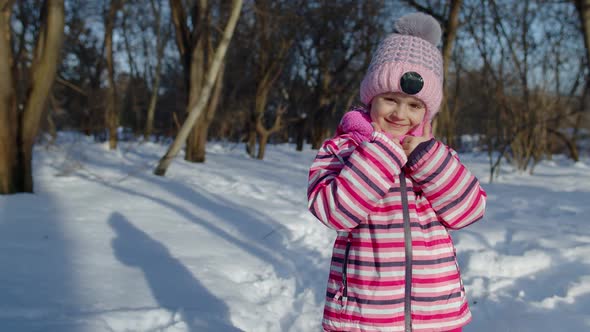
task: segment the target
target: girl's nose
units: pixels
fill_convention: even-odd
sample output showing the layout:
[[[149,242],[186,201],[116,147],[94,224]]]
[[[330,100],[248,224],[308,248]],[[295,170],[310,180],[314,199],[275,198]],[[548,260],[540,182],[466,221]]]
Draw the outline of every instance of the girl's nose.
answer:
[[[404,105],[400,105],[394,109],[391,113],[391,115],[399,119],[403,119],[406,114],[406,110]]]

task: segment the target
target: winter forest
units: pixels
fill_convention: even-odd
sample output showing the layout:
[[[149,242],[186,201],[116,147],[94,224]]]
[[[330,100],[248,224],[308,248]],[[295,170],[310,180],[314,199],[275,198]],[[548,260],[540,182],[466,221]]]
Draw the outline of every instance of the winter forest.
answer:
[[[358,89],[380,41],[394,31],[393,22],[405,13],[420,12],[433,16],[441,25],[444,93],[440,111],[433,121],[433,137],[454,149],[488,194],[485,218],[462,230],[450,231],[473,319],[463,332],[542,331],[590,331],[590,229],[587,225],[590,209],[590,0],[367,0],[0,0],[0,331],[289,331],[321,331],[327,280],[336,232],[324,226],[308,211],[308,171],[324,141],[334,136],[342,115],[360,102]]]

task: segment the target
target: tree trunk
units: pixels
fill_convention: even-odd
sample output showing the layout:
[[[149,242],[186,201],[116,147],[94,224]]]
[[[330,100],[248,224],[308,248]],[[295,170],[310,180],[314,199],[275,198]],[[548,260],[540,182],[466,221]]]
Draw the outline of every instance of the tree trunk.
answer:
[[[197,125],[193,127],[187,139],[185,149],[185,160],[192,162],[200,162],[197,160],[198,150],[198,145],[200,133],[200,127],[199,123],[203,121],[204,117],[199,116],[196,121]],[[197,73],[193,73],[190,82],[190,95],[189,100],[193,100],[194,96],[198,96],[202,89],[202,85],[204,65],[203,61],[204,53],[194,50],[200,54],[195,56],[195,60],[191,66],[193,72],[195,68],[203,68],[203,70],[198,70]],[[190,112],[190,107],[188,107],[186,112]],[[197,46],[196,49],[201,48]]]
[[[52,112],[55,113],[57,112],[59,107],[58,103],[53,94],[54,93],[50,93],[49,97],[49,101],[51,106],[51,109],[47,111],[46,116],[48,128],[51,138],[49,145],[54,144],[57,138],[57,130],[55,124],[54,120],[53,122]]]
[[[570,139],[572,146],[573,147],[569,150],[572,152],[571,155],[574,161],[578,162],[579,160],[579,155],[577,147],[578,133],[581,127],[583,118],[584,118],[584,113],[579,113],[577,114],[571,139]]]
[[[14,180],[15,175],[18,170],[16,154],[17,134],[18,129],[15,83],[13,75],[13,59],[11,49],[11,42],[10,38],[11,34],[10,22],[12,5],[12,1],[5,1],[0,1],[0,193],[4,194],[17,192],[16,184]]]
[[[124,0],[111,0],[110,6],[105,29],[105,36],[106,58],[108,78],[106,120],[106,124],[109,134],[109,147],[112,151],[117,148],[117,131],[119,124],[119,114],[117,106],[117,95],[115,78],[112,41],[114,26],[118,10],[122,7]]]
[[[208,135],[208,131],[209,123],[204,119],[194,127],[201,129],[198,133],[196,145],[196,154],[194,157],[194,162],[203,163],[206,159],[206,146]]]
[[[577,8],[581,23],[582,27],[582,31],[584,39],[586,54],[587,62],[590,67],[590,0],[575,0],[576,8]]]
[[[586,62],[590,68],[590,0],[576,0],[575,3],[579,16],[582,28],[586,53]],[[581,123],[582,115],[583,114],[579,114],[576,120],[576,125],[572,137],[571,142],[570,153],[576,162],[579,160],[579,157],[576,144],[577,138],[578,125]],[[584,91],[584,95],[582,99],[583,107],[585,106],[588,91],[588,87],[590,84],[586,81],[586,87]]]
[[[199,162],[196,157],[198,153],[198,147],[197,147],[199,139],[200,131],[199,133],[200,128],[200,124],[202,121],[202,115],[195,121],[195,124],[190,132],[188,137],[186,141],[185,150],[185,160],[191,162]]]
[[[268,140],[270,136],[270,133],[266,132],[261,134],[260,133],[258,134],[259,142],[259,148],[258,152],[257,159],[262,160],[264,159],[265,151]]]
[[[23,159],[24,179],[24,192],[33,192],[32,165],[32,150],[34,142],[38,132],[39,125],[44,108],[55,78],[58,65],[60,59],[64,30],[64,4],[63,0],[47,0],[43,3],[42,10],[42,27],[38,37],[31,70],[32,74],[32,79],[26,97],[27,99],[22,117],[21,142],[21,147]]]
[[[147,114],[145,131],[144,134],[144,141],[149,141],[151,134],[152,136],[154,126],[153,126],[155,114],[156,107],[158,98],[158,92],[160,84],[160,72],[161,60],[159,60],[156,68],[155,79],[153,85]]]
[[[320,92],[318,100],[319,107],[315,111],[312,119],[311,136],[312,149],[319,149],[325,140],[329,137],[330,131],[328,125],[332,119],[335,105],[331,98],[330,91],[332,84],[332,76],[327,66],[322,69],[322,76]]]
[[[321,146],[324,139],[323,134],[323,126],[318,122],[319,123],[315,123],[312,125],[311,144],[311,148],[314,149],[319,149]]]
[[[17,103],[15,89],[16,80],[14,76],[10,40],[10,33],[11,1],[0,1],[0,194],[6,194],[20,192],[33,192],[32,163],[33,147],[43,113],[56,73],[63,39],[64,23],[64,1],[52,0],[45,0],[41,7],[41,26],[34,51],[30,70],[31,78],[26,94],[22,111],[17,109]]]
[[[196,32],[198,30],[198,38],[192,50],[192,60],[188,67],[184,70],[189,73],[189,105],[195,102],[204,86],[205,72],[208,64],[207,61],[210,55],[207,43],[209,36],[207,1],[199,1],[198,6],[198,21],[194,23]],[[198,158],[199,152],[199,143],[202,135],[200,131],[205,116],[199,116],[192,130],[187,139],[185,149],[185,160],[192,162],[203,162]],[[187,113],[190,112],[190,108],[187,108]]]
[[[208,135],[208,131],[217,109],[220,101],[223,88],[223,80],[225,69],[225,65],[222,64],[222,68],[221,68],[216,81],[213,93],[209,102],[209,104],[206,110],[203,114],[197,121],[196,127],[199,129],[197,139],[196,146],[195,162],[205,162],[206,158],[206,146]]]
[[[570,140],[566,135],[557,130],[551,128],[547,128],[547,131],[552,134],[553,134],[560,139],[565,143],[570,153],[570,156],[573,161],[578,162],[579,160],[579,153],[576,145],[574,140]]]
[[[279,77],[283,69],[287,54],[292,45],[293,39],[281,37],[277,42],[273,38],[273,33],[276,22],[271,19],[273,16],[272,11],[277,9],[271,9],[270,1],[257,1],[257,7],[259,10],[255,12],[256,22],[255,26],[257,31],[255,38],[256,42],[259,46],[258,51],[258,59],[257,64],[258,70],[254,112],[255,127],[259,140],[259,149],[257,159],[263,159],[266,144],[270,135],[279,129],[282,115],[285,107],[281,105],[278,110],[273,128],[266,130],[264,122],[264,114],[266,110],[268,102],[268,98],[272,88]],[[249,147],[253,155],[254,144]],[[268,12],[264,15],[260,12]]]
[[[268,138],[268,134],[264,125],[264,112],[266,108],[268,96],[271,87],[268,80],[270,72],[265,72],[267,73],[263,73],[261,82],[258,84],[255,98],[255,102],[254,115],[253,114],[255,132],[254,139],[250,136],[251,141],[248,143],[254,143],[251,147],[251,155],[253,158],[255,154],[254,150],[255,146],[256,136],[258,139],[258,153],[257,158],[262,159],[264,155],[263,136],[267,136],[264,143],[265,145]]]
[[[266,129],[263,123],[263,114],[260,114],[257,120],[256,130],[259,138],[259,149],[257,159],[261,160],[264,158],[266,145],[270,136],[282,128],[282,124],[281,123],[283,115],[286,114],[286,106],[280,105],[277,110],[274,124],[271,129]]]
[[[206,124],[205,113],[204,111],[198,119],[197,119],[194,127],[187,141],[187,147],[186,154],[190,153],[190,157],[188,154],[184,159],[188,161],[201,163],[205,161],[205,154],[207,135],[207,131],[205,130]],[[188,148],[190,144],[190,151]]]
[[[270,90],[270,86],[269,86],[261,91],[260,90],[260,95],[257,95],[256,102],[256,108],[255,112],[256,116],[256,134],[258,135],[259,145],[259,149],[257,159],[262,160],[264,157],[265,147],[267,143],[270,136],[271,135],[279,130],[280,130],[282,117],[285,112],[286,108],[282,105],[278,107],[274,123],[272,128],[266,129],[264,122],[264,110],[267,104],[267,97]],[[249,147],[253,149],[253,146]]]
[[[255,156],[256,140],[256,136],[257,136],[255,127],[256,123],[256,119],[251,119],[249,124],[248,127],[248,138],[246,144],[246,151],[250,157],[254,158]],[[254,116],[253,115],[249,118],[253,118]]]
[[[243,2],[242,0],[233,0],[232,9],[229,20],[224,31],[221,42],[217,48],[206,76],[205,84],[194,104],[192,102],[189,106],[190,112],[181,129],[178,135],[170,147],[165,155],[161,158],[159,163],[154,172],[157,175],[163,176],[171,162],[176,156],[182,147],[197,119],[201,114],[205,108],[211,93],[212,87],[217,77],[228,46],[232,36],[240,14]]]
[[[460,9],[462,4],[462,0],[452,0],[450,4],[451,8],[447,22],[444,30],[445,34],[444,37],[442,54],[443,60],[443,77],[447,77],[454,43],[457,33],[459,22]],[[455,147],[455,115],[451,108],[448,105],[448,98],[447,87],[445,83],[443,98],[441,106],[441,111],[439,115],[434,121],[433,127],[435,128],[433,134],[441,133],[445,137],[446,143],[450,146]]]
[[[443,75],[447,75],[451,59],[452,52],[455,39],[458,31],[460,10],[462,5],[462,0],[451,0],[451,9],[445,29],[445,33],[443,49],[442,55],[443,57]]]
[[[146,124],[144,134],[144,141],[149,141],[153,131],[153,126],[156,108],[161,77],[161,67],[165,42],[162,38],[162,31],[160,22],[161,14],[160,16],[161,9],[155,5],[154,0],[150,0],[150,4],[156,20],[157,30],[156,34],[157,60],[156,68],[154,74],[154,79],[146,120]]]
[[[311,141],[312,149],[319,149],[323,143],[329,136],[331,130],[326,126],[329,122],[331,113],[332,115],[333,105],[327,103],[327,99],[322,102],[320,107],[316,112],[316,117],[312,123],[311,132]]]
[[[306,118],[302,118],[297,121],[295,126],[296,136],[296,151],[303,151],[304,140],[305,136],[305,128]]]

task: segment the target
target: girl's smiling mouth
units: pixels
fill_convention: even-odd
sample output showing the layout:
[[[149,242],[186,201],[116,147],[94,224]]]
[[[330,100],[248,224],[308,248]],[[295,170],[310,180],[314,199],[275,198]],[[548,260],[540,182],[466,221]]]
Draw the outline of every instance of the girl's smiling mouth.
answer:
[[[398,128],[402,128],[407,127],[407,125],[402,123],[396,122],[386,119],[384,119],[390,126]]]

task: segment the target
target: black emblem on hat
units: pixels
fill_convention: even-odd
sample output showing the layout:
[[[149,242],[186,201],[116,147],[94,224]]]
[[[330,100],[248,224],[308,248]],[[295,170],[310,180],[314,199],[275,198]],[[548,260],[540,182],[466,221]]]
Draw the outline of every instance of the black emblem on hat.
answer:
[[[402,75],[400,81],[400,85],[403,92],[410,95],[414,95],[421,91],[423,87],[424,83],[422,76],[416,72],[407,72]]]

